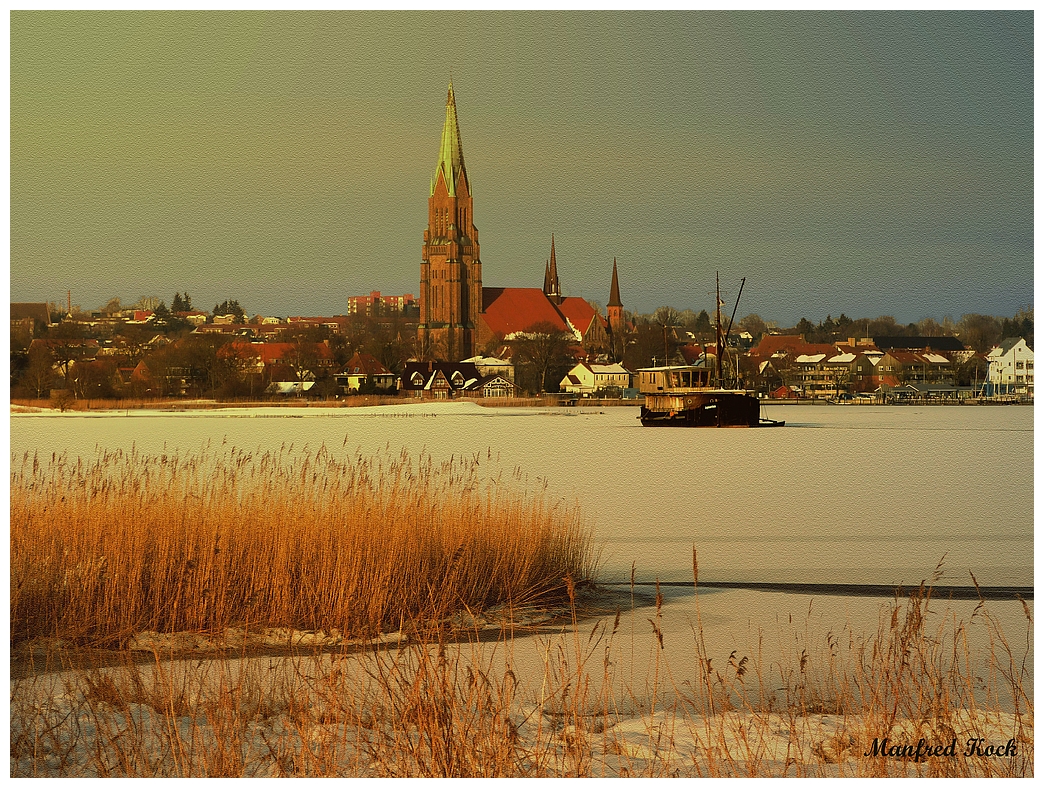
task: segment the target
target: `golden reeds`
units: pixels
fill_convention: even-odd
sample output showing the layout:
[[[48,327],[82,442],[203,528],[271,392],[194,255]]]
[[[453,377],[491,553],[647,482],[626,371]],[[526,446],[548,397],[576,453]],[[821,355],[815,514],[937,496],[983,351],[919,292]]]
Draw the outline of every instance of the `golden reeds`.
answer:
[[[778,654],[760,634],[747,653],[713,656],[704,637],[694,554],[693,672],[678,670],[664,646],[663,596],[646,609],[636,606],[632,570],[631,610],[591,622],[577,612],[578,583],[592,576],[589,542],[577,511],[519,489],[520,472],[505,480],[488,453],[436,462],[403,454],[368,457],[286,446],[275,452],[210,449],[187,456],[108,452],[90,461],[26,455],[12,462],[11,590],[12,642],[45,636],[74,643],[119,646],[141,631],[220,633],[230,627],[335,631],[367,637],[392,629],[410,640],[335,653],[286,648],[277,656],[170,660],[161,645],[144,665],[124,649],[119,664],[91,664],[95,651],[62,651],[63,671],[29,669],[11,683],[11,776],[985,776],[1033,776],[1032,614],[1025,601],[1026,641],[1013,646],[984,603],[966,620],[938,614],[930,583],[883,606],[876,630],[816,633],[810,623],[780,630]],[[504,601],[519,606],[542,601],[568,604],[571,615],[557,634],[546,629],[534,634],[538,664],[523,665],[510,613],[495,643],[476,624],[473,642],[450,642],[444,624]],[[923,739],[930,747],[956,742],[957,754],[922,757],[889,754],[887,747],[915,745]],[[1011,741],[1015,755],[964,757],[969,740],[998,747]],[[634,670],[637,643],[651,655],[644,675]],[[629,618],[630,644],[618,642],[622,616]]]
[[[192,456],[106,452],[91,460],[29,456],[13,459],[11,481],[11,641],[44,636],[97,645],[119,645],[138,632],[219,632],[228,627],[285,627],[367,637],[399,628],[402,621],[439,620],[460,609],[478,609],[498,603],[527,604],[556,593],[564,597],[564,577],[588,580],[593,570],[587,534],[575,509],[511,490],[501,477],[485,475],[488,456],[455,457],[445,462],[409,455],[365,457],[284,445],[280,451],[207,450]]]

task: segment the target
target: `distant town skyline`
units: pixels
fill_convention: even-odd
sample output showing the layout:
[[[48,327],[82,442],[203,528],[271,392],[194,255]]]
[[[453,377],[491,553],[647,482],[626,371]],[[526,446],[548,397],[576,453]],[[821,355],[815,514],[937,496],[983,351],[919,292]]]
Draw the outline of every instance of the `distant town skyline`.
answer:
[[[646,313],[662,305],[711,310],[716,269],[732,301],[741,276],[748,279],[737,316],[755,312],[786,327],[804,318],[893,316],[902,323],[974,312],[1006,316],[1033,302],[1033,12],[464,12],[32,12],[11,14],[11,298],[15,301],[72,301],[86,308],[188,291],[199,309],[234,297],[251,314],[344,314],[349,295],[418,293],[418,264],[449,79],[454,85],[482,252],[483,282],[539,288],[554,232],[563,293],[606,304],[614,257],[625,308]]]

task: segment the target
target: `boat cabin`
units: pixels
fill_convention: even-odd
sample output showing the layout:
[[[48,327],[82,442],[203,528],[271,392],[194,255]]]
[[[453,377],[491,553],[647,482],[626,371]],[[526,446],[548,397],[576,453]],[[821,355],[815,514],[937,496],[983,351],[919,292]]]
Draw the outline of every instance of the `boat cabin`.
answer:
[[[670,392],[683,392],[687,390],[710,388],[714,369],[700,365],[688,365],[646,368],[639,370],[639,391],[643,394],[652,394]]]

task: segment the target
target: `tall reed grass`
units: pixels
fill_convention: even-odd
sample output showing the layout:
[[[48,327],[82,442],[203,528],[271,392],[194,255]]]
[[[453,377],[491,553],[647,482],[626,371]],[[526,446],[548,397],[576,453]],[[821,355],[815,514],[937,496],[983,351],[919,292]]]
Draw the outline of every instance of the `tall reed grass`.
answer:
[[[282,450],[256,453],[221,446],[189,456],[108,451],[89,461],[61,456],[13,458],[11,478],[11,640],[51,636],[75,643],[117,647],[138,632],[219,632],[228,627],[287,627],[365,637],[400,628],[403,621],[439,621],[455,611],[480,609],[500,603],[523,605],[565,595],[564,577],[587,581],[595,570],[588,535],[576,508],[547,502],[539,491],[520,490],[521,474],[487,476],[493,457],[472,455],[437,463],[430,456],[388,455],[366,457],[283,445]]]

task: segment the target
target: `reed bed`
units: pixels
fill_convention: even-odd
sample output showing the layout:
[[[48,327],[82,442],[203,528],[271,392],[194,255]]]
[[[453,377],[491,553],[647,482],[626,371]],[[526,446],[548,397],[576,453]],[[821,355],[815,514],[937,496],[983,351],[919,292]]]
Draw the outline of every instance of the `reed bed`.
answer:
[[[437,462],[404,454],[371,457],[289,446],[265,454],[209,445],[191,456],[104,452],[91,461],[26,455],[11,462],[11,639],[21,664],[10,686],[10,772],[12,776],[438,776],[442,777],[679,776],[982,776],[1033,776],[1032,611],[1024,602],[1025,638],[1009,639],[985,602],[962,620],[932,596],[931,582],[882,606],[876,630],[819,632],[811,620],[787,624],[725,657],[707,647],[694,553],[690,650],[680,662],[666,650],[663,596],[642,607],[632,583],[630,609],[586,618],[579,599],[594,570],[587,533],[576,508],[549,503],[516,472],[504,476],[489,453]],[[276,653],[177,654],[173,645],[184,632],[226,633],[233,629],[337,632],[371,640],[339,649],[303,647],[301,639]],[[563,605],[565,621],[518,629],[515,613],[533,605]],[[929,747],[955,745],[955,752],[924,757],[888,751],[922,741]],[[144,663],[128,647],[143,632],[164,633]],[[45,666],[34,665],[37,638],[60,640]],[[965,755],[970,740],[993,751]],[[507,613],[498,625],[491,609],[502,603]],[[107,646],[106,652],[69,646]]]
[[[594,571],[588,534],[575,508],[546,502],[540,490],[525,491],[520,471],[505,479],[491,455],[458,457],[437,464],[430,456],[388,455],[368,457],[284,445],[278,452],[253,453],[230,447],[207,448],[190,456],[109,451],[87,462],[62,456],[13,458],[11,478],[11,643],[42,637],[98,646],[120,646],[141,631],[219,633],[229,627],[280,627],[364,637],[402,628],[403,622],[440,621],[458,611],[477,611],[495,604],[525,605],[565,598],[564,577],[587,582]]]

